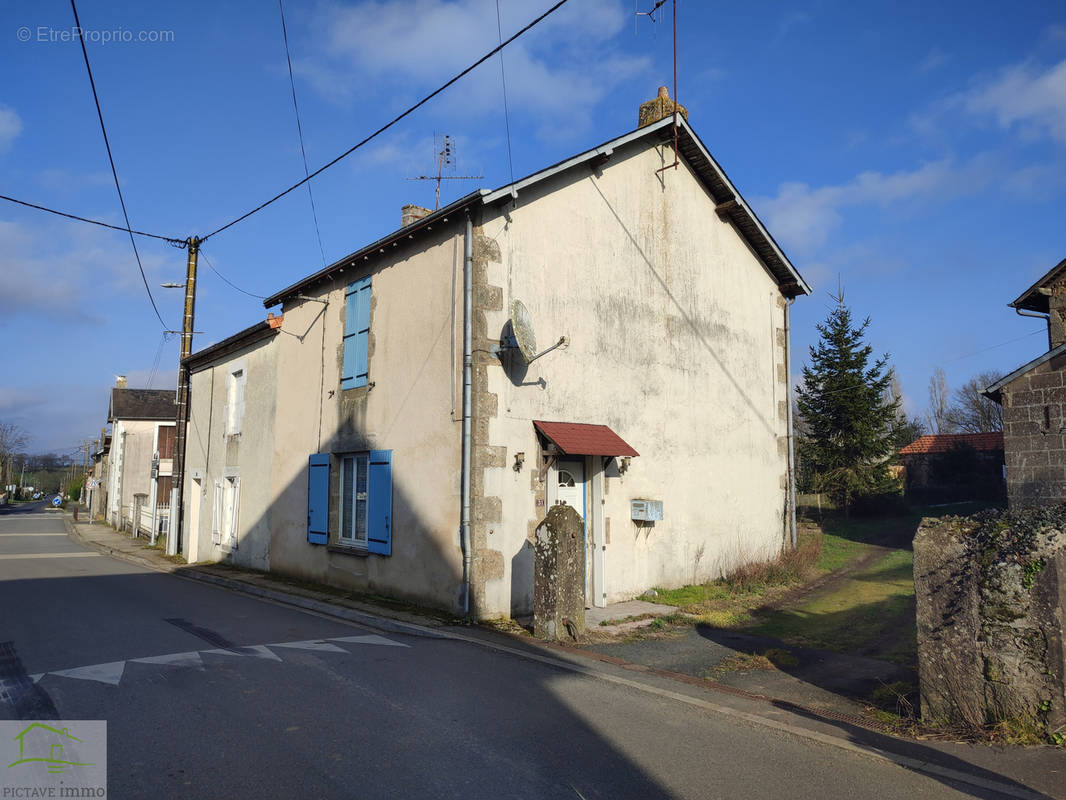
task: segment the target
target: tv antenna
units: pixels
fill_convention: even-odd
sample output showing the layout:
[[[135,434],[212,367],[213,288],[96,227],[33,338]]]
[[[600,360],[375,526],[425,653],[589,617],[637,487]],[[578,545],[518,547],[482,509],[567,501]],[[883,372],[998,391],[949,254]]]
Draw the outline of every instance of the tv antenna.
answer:
[[[423,175],[407,179],[412,181],[425,180],[435,181],[436,185],[435,192],[435,202],[434,211],[439,209],[440,188],[442,180],[479,180],[485,176],[466,176],[444,175],[445,170],[455,171],[455,144],[452,136],[444,134],[439,137],[434,136],[435,152],[438,167],[436,176],[430,175]]]
[[[544,350],[538,353],[531,316],[521,300],[515,299],[511,306],[511,334],[514,341],[511,347],[518,350],[527,365],[553,350],[569,344],[569,338],[565,335],[560,337],[556,343]]]
[[[634,0],[634,32],[636,33],[637,22],[636,18],[642,16],[648,17],[652,23],[659,23],[661,19],[656,18],[656,13],[668,0],[658,0],[649,11],[643,11],[639,10],[639,0]]]

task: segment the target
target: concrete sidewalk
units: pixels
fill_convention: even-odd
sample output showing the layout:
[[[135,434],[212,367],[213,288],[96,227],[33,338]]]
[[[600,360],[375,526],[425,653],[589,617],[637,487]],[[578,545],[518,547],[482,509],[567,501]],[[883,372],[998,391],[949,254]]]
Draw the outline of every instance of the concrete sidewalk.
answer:
[[[746,685],[731,685],[721,680],[706,680],[694,667],[686,672],[685,653],[705,664],[707,655],[671,640],[644,640],[637,646],[612,651],[611,645],[593,645],[588,648],[544,644],[528,637],[465,624],[446,616],[353,599],[349,593],[327,587],[287,581],[282,578],[216,564],[187,564],[149,546],[146,539],[133,539],[102,524],[74,523],[70,512],[63,513],[72,535],[85,545],[128,562],[376,628],[455,638],[541,661],[549,660],[563,668],[607,680],[631,684],[636,688],[771,727],[824,744],[883,759],[975,789],[973,796],[1049,797],[1066,800],[1066,750],[1052,747],[1014,748],[940,741],[919,741],[893,736],[859,715],[862,709],[849,700],[828,690],[818,671],[855,669],[854,658],[831,666],[816,659],[808,663],[809,671],[764,671]],[[751,643],[714,642],[714,636],[704,636],[706,643],[741,652]]]

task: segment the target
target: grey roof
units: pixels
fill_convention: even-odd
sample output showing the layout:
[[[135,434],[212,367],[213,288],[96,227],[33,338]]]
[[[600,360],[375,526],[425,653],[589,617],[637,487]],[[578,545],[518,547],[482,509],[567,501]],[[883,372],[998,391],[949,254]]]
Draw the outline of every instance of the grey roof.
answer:
[[[1049,303],[1048,296],[1039,291],[1053,281],[1066,269],[1066,259],[1064,259],[1039,279],[1008,306],[1041,313],[1049,313]]]
[[[132,389],[114,387],[111,391],[108,420],[113,421],[122,419],[139,420],[175,420],[177,410],[175,390]]]
[[[983,394],[998,402],[1000,401],[1000,391],[1010,382],[1059,355],[1066,354],[1066,343],[1063,343],[1017,369],[985,389]]]
[[[660,144],[672,138],[672,115],[638,129],[492,191],[481,189],[464,196],[445,207],[364,247],[265,299],[263,304],[268,308],[296,295],[305,289],[383,253],[390,247],[440,223],[448,223],[455,214],[476,206],[491,206],[517,196],[525,189],[562,172],[590,162],[608,160],[615,149],[647,138]],[[717,204],[717,214],[733,223],[773,276],[785,297],[811,293],[811,289],[683,117],[678,116],[678,149]]]
[[[194,353],[184,359],[185,365],[194,372],[214,361],[232,354],[261,340],[278,335],[280,328],[271,328],[269,322],[264,320],[238,332],[216,343]]]

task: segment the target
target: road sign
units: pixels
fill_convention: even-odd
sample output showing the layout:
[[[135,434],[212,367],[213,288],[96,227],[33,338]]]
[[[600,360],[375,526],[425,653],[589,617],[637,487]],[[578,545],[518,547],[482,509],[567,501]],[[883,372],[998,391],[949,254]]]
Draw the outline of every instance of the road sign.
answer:
[[[52,499],[52,505],[55,507],[60,507],[62,503],[62,498],[58,495]]]

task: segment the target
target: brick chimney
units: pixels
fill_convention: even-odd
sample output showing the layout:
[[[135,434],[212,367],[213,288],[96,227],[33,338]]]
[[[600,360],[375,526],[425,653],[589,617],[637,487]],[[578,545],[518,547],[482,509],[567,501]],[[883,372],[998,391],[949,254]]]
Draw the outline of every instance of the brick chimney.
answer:
[[[679,115],[688,121],[688,112],[686,108],[670,99],[667,87],[661,85],[658,90],[658,96],[652,100],[644,103],[639,107],[638,128],[643,127],[658,121],[665,117],[673,115],[675,105]]]
[[[403,206],[401,210],[401,227],[405,227],[432,213],[429,209],[417,205],[409,204]]]
[[[125,375],[116,376],[116,388],[125,389],[127,386],[127,379]]]

